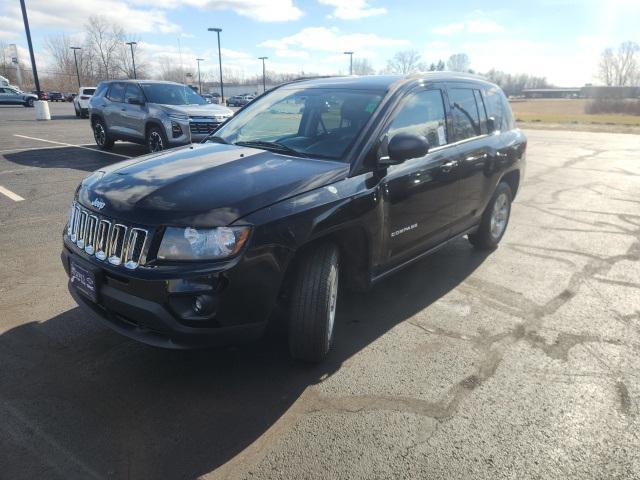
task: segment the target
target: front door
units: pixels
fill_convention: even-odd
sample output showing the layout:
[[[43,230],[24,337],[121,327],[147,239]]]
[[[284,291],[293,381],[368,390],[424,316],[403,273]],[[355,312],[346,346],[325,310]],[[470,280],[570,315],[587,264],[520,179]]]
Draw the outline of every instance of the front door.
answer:
[[[415,133],[427,138],[430,148],[424,157],[407,160],[401,164],[388,167],[386,176],[382,179],[381,187],[385,209],[386,265],[390,267],[440,243],[448,238],[451,223],[455,213],[455,146],[449,145],[443,91],[437,87],[410,92],[398,106],[380,140],[378,150],[378,158],[386,157],[388,141],[397,133]]]
[[[122,113],[122,121],[123,133],[130,137],[141,139],[145,139],[145,127],[146,107],[144,104],[144,96],[139,86],[130,82],[126,88]],[[134,103],[131,103],[132,99]]]
[[[114,134],[125,134],[125,128],[123,122],[123,114],[125,110],[124,96],[126,84],[117,82],[111,85],[106,95],[105,95],[103,111],[108,130]]]

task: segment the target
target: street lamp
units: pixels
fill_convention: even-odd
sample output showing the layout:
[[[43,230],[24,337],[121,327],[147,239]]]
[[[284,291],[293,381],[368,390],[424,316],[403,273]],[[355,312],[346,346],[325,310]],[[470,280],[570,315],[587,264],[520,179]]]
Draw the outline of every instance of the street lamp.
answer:
[[[221,102],[221,103],[224,102],[224,92],[223,87],[222,68],[221,57],[220,36],[220,32],[223,30],[220,28],[208,28],[208,31],[213,31],[217,33],[218,48],[219,58],[219,64],[220,80]]]
[[[349,55],[350,57],[350,75],[353,75],[353,56],[354,52],[352,51],[347,51],[343,52],[345,55]]]
[[[137,42],[133,41],[129,42],[125,42],[126,44],[130,46],[132,58],[133,72],[134,79],[137,79],[135,63],[134,52],[134,45],[137,45]]]
[[[258,59],[262,60],[263,74],[263,92],[266,92],[266,83],[265,64],[265,60],[269,58],[267,57],[258,57]]]
[[[198,75],[199,89],[199,93],[202,94],[201,73],[200,75],[200,62],[205,60],[206,59],[198,58],[196,59],[198,66]]]
[[[77,77],[78,86],[80,89],[81,85],[77,59],[76,52],[77,50],[81,50],[81,47],[75,47],[71,46],[73,47],[69,47],[73,50],[75,65]]]

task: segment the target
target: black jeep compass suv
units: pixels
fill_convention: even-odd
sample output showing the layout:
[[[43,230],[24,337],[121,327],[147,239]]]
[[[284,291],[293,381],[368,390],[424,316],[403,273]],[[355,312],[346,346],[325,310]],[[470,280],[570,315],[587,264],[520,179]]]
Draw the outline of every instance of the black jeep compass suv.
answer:
[[[474,77],[443,72],[410,77],[382,76],[313,79],[286,84],[261,95],[202,143],[118,163],[94,172],[81,183],[73,201],[64,233],[63,264],[70,278],[70,290],[75,299],[122,334],[153,345],[184,348],[250,340],[261,335],[276,304],[287,308],[289,344],[292,357],[317,362],[326,356],[332,344],[337,297],[344,286],[362,289],[464,234],[476,248],[494,248],[502,238],[524,170],[526,139],[514,124],[509,105],[500,88]]]

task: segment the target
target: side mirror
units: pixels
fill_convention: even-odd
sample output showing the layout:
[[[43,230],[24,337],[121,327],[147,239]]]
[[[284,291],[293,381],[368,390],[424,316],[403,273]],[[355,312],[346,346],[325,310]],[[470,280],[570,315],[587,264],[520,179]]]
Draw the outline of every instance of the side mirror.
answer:
[[[127,99],[128,103],[134,105],[143,105],[144,103],[140,98],[132,97],[131,97]]]
[[[496,122],[494,117],[488,117],[486,124],[488,133],[491,134],[495,132],[496,130]]]
[[[427,140],[424,136],[410,133],[398,133],[391,138],[388,145],[388,158],[383,157],[380,161],[381,164],[388,165],[398,164],[410,159],[424,157],[428,152],[429,148],[429,144]]]

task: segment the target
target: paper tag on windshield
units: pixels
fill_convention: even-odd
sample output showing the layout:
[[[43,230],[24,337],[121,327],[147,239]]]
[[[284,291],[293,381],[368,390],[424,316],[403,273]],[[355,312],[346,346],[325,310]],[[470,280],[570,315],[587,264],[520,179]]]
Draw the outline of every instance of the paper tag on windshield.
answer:
[[[446,139],[444,126],[440,125],[442,126],[438,126],[437,131],[439,145],[445,145],[446,143]]]

